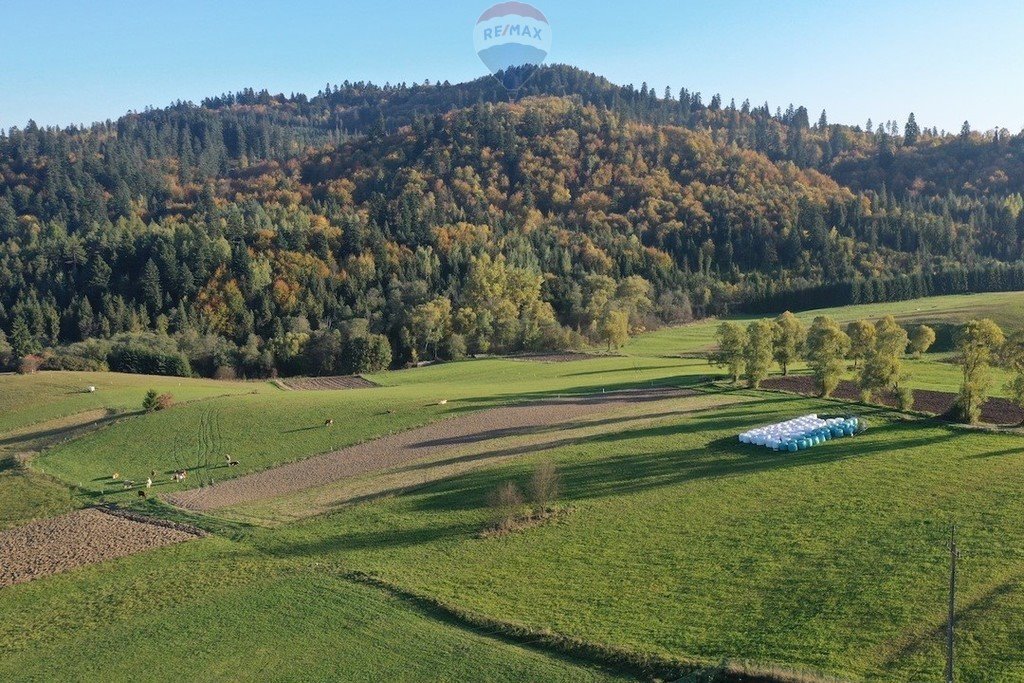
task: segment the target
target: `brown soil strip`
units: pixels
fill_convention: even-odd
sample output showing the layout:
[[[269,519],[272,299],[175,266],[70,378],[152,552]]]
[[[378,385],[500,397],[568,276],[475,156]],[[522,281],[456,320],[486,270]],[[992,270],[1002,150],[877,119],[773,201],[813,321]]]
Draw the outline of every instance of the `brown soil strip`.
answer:
[[[300,378],[277,380],[278,384],[293,390],[338,390],[372,388],[378,385],[360,376],[327,376],[323,377]]]
[[[572,421],[617,405],[661,400],[675,396],[693,395],[693,391],[674,389],[646,389],[593,395],[542,400],[526,404],[496,408],[447,419],[368,442],[202,488],[177,493],[168,497],[169,502],[184,508],[201,511],[227,507],[299,492],[347,478],[380,471],[428,458],[433,455],[471,444],[506,437],[528,434],[539,429]]]
[[[54,518],[39,521],[5,531],[0,531],[0,587],[28,581],[95,563],[126,556],[196,538],[197,534],[186,530],[142,521],[125,516],[112,514],[96,509],[84,509]]]
[[[677,419],[692,413],[732,404],[754,402],[759,399],[739,395],[715,393],[690,396],[667,396],[664,401],[611,408],[583,419],[560,423],[522,435],[494,439],[436,452],[431,456],[392,468],[339,480],[327,485],[268,499],[217,510],[218,516],[261,526],[271,527],[334,511],[343,506],[407,492],[443,479],[459,476],[479,468],[497,465],[507,460],[560,448],[612,433],[648,428],[663,421]]]
[[[1016,425],[1024,421],[1024,410],[1004,398],[990,398],[982,405],[981,422],[997,425]],[[954,393],[929,390],[913,389],[914,401],[913,407],[915,411],[941,416],[947,415],[952,407],[956,398]],[[761,387],[765,389],[785,391],[807,395],[816,395],[817,391],[814,379],[809,375],[770,378],[762,382]],[[845,379],[832,394],[833,398],[851,401],[860,401],[860,391],[854,382]],[[890,392],[875,395],[873,402],[891,407],[897,407],[896,396]]]

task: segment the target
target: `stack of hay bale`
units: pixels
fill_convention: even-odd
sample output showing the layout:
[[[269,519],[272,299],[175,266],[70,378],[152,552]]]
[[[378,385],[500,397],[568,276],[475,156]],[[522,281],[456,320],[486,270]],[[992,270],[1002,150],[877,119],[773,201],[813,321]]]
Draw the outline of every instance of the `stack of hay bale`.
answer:
[[[814,413],[782,422],[753,429],[739,434],[740,443],[762,446],[777,451],[794,452],[812,447],[832,439],[852,436],[863,429],[862,419],[855,417],[821,419]]]

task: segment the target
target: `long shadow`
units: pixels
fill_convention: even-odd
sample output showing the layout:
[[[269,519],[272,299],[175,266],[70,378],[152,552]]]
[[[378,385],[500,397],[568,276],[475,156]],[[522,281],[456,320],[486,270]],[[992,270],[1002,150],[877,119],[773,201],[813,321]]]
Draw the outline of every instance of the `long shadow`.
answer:
[[[984,618],[986,613],[1003,601],[1009,595],[1020,588],[1020,582],[1017,578],[1000,582],[985,591],[979,596],[957,610],[956,621],[961,623]],[[917,653],[941,641],[946,629],[946,623],[935,623],[924,632],[909,637],[899,649],[887,657],[881,664],[882,671],[892,671],[899,668],[902,662]]]
[[[639,366],[635,368],[624,367],[608,369],[568,373],[561,376],[566,377],[570,377],[589,376],[605,374],[629,372],[631,369],[639,372],[666,369],[677,369],[681,367],[680,364],[673,364],[671,365],[649,366]]]
[[[10,436],[0,439],[0,447],[42,440],[47,441],[56,439],[62,436],[76,434],[79,430],[98,428],[118,420],[126,416],[128,414],[112,414],[84,423],[38,430],[30,432],[25,432],[14,436]]]
[[[741,444],[732,436],[723,435],[686,450],[665,450],[632,455],[618,455],[597,460],[566,464],[559,469],[566,490],[575,501],[633,493],[705,479],[739,476],[826,464],[894,451],[893,441],[873,439],[865,436],[832,442],[798,454],[783,454]],[[483,470],[461,476],[416,501],[416,505],[423,510],[475,509],[483,505],[488,492],[507,474],[500,471]],[[684,424],[670,425],[603,435],[577,441],[575,445],[585,448],[588,443],[609,443],[641,438],[682,436],[707,430],[712,423],[718,435],[723,418],[717,410],[713,416]],[[925,447],[949,441],[949,434],[935,434],[923,437],[898,439],[900,450]],[[895,424],[887,428],[887,435],[892,436],[892,430],[906,431],[916,426]],[[749,424],[750,414],[745,414],[745,424]]]
[[[584,385],[537,391],[515,392],[482,397],[470,397],[451,401],[455,406],[448,412],[453,413],[473,411],[488,407],[549,399],[568,401],[576,401],[586,398],[592,399],[612,393],[633,390],[637,391],[653,389],[682,389],[694,387],[706,383],[706,377],[693,375],[678,375],[676,376],[637,381],[621,381],[600,386]],[[623,401],[622,397],[608,396],[606,400],[613,401]],[[648,400],[661,400],[655,397]],[[639,400],[634,396],[633,401]]]
[[[370,549],[397,549],[433,543],[442,539],[464,536],[478,531],[478,525],[464,523],[411,529],[365,532],[356,532],[295,542],[282,542],[275,537],[268,537],[267,543],[260,548],[271,556],[283,558],[298,557],[347,551],[354,551]]]
[[[307,431],[325,428],[324,424],[319,424],[306,427],[302,427],[288,430],[284,430],[280,433],[287,434],[305,431]]]
[[[654,420],[685,415],[694,412],[690,410],[676,410],[644,414],[612,417],[596,420],[578,420],[564,423],[495,429],[457,437],[429,440],[412,444],[412,447],[452,446],[469,444],[507,437],[535,436],[555,432],[563,432],[580,429],[605,427],[617,424],[628,423],[643,420]],[[419,469],[421,467],[413,465],[399,470]],[[427,467],[437,463],[427,463]]]

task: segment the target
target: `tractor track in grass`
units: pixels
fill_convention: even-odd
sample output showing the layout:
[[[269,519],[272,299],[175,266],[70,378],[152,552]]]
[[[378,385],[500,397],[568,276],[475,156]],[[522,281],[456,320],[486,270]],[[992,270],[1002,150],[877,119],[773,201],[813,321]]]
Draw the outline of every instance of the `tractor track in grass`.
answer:
[[[535,430],[566,423],[625,404],[643,403],[694,395],[692,390],[669,388],[654,388],[545,399],[483,410],[447,419],[338,450],[204,487],[171,494],[166,500],[179,507],[196,511],[213,510],[277,497],[327,485],[340,480],[381,471],[428,458],[434,455],[471,444],[506,437],[529,434]]]

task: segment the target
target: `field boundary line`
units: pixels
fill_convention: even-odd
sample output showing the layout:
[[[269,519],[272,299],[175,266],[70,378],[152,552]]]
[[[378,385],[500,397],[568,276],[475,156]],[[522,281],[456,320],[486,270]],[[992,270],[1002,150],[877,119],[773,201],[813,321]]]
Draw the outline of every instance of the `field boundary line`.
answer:
[[[566,658],[577,663],[584,663],[618,671],[647,679],[674,680],[697,674],[699,680],[757,683],[844,683],[843,679],[826,676],[815,672],[791,670],[777,665],[763,665],[725,660],[716,662],[634,651],[627,648],[592,642],[546,629],[538,629],[522,624],[501,620],[455,606],[428,595],[407,589],[373,574],[357,571],[342,572],[343,578],[357,584],[376,589],[404,602],[424,615],[485,636]]]

